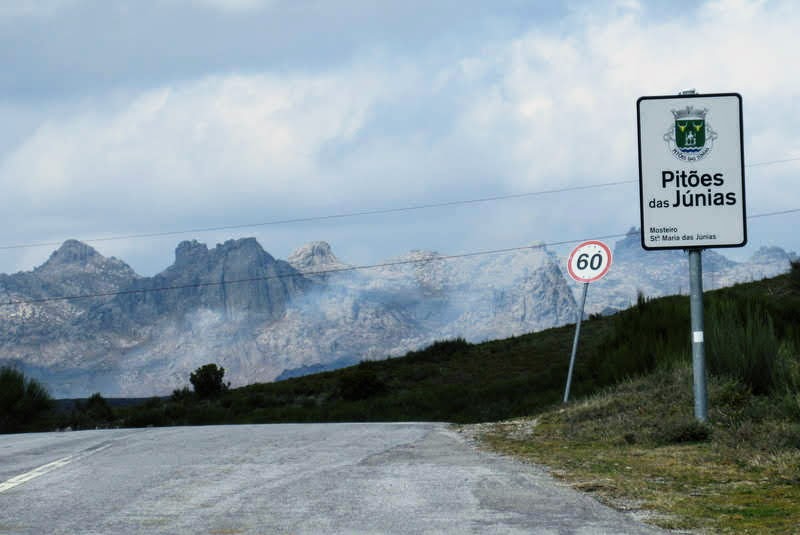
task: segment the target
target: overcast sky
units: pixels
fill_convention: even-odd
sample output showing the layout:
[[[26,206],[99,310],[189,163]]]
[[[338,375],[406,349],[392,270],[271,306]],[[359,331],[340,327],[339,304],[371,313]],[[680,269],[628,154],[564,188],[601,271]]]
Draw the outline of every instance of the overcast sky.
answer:
[[[17,0],[0,2],[0,206],[5,224],[0,229],[0,246],[169,232],[435,203],[637,179],[636,98],[673,93],[692,86],[702,92],[740,92],[744,102],[745,159],[748,165],[800,157],[800,71],[797,67],[800,15],[795,1],[584,2],[449,0],[128,0]],[[194,238],[211,246],[231,238],[255,236],[266,250],[281,259],[306,242],[325,239],[345,263],[372,263],[419,248],[451,254],[620,233],[639,223],[637,182],[597,189],[384,215],[90,243],[104,255],[121,257],[142,275],[153,275],[172,263],[177,242]],[[796,159],[747,168],[748,213],[754,214],[800,208],[800,162]],[[764,244],[800,251],[799,213],[749,221],[750,248],[726,252],[742,258]],[[28,270],[45,261],[55,246],[0,249],[0,272]]]

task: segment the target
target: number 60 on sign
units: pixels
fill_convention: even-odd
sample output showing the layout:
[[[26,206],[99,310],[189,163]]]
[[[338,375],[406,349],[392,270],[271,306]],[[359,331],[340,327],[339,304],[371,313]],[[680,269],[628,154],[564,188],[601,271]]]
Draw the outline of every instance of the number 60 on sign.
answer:
[[[582,243],[572,251],[567,264],[569,274],[576,282],[588,283],[596,281],[600,279],[607,274],[610,268],[612,260],[612,255],[608,246],[602,242],[593,240]]]

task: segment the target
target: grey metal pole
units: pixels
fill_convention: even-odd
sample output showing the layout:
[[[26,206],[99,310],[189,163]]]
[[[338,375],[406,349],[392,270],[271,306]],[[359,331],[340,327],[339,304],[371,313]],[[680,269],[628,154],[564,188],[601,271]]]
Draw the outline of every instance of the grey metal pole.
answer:
[[[690,287],[690,305],[692,340],[693,372],[694,406],[694,413],[697,420],[701,422],[707,422],[708,418],[706,372],[704,346],[704,326],[702,264],[702,249],[689,249]],[[680,91],[678,95],[687,95],[698,94],[694,88]]]
[[[702,264],[701,249],[691,249],[688,251],[689,257],[690,279],[690,305],[692,340],[693,372],[694,400],[694,413],[697,420],[705,423],[708,419],[706,373],[704,346],[704,322],[703,299]]]
[[[567,403],[569,396],[574,366],[579,338],[580,330],[589,284],[588,282],[584,284],[581,302],[576,323],[576,327],[573,344],[570,361],[567,380],[564,394],[563,403]]]

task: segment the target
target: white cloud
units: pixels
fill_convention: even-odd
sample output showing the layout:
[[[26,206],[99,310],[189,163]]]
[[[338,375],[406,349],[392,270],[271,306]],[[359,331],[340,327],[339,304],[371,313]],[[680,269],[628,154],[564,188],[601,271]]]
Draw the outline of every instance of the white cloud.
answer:
[[[579,182],[587,178],[593,179],[631,177],[636,173],[635,101],[638,96],[676,93],[685,87],[696,87],[702,92],[739,91],[744,95],[747,139],[758,140],[766,128],[773,131],[769,143],[750,142],[749,155],[756,159],[779,158],[799,148],[792,124],[800,117],[794,104],[800,82],[800,71],[788,67],[794,63],[797,20],[788,3],[772,4],[731,0],[711,3],[682,17],[665,20],[647,19],[638,8],[609,18],[596,12],[578,14],[571,32],[534,29],[513,41],[462,61],[464,77],[477,87],[463,111],[461,132],[471,132],[515,164],[513,183],[518,189],[552,181]]]
[[[330,193],[319,179],[316,159],[326,143],[346,141],[358,130],[375,98],[371,80],[356,74],[351,77],[321,76],[282,78],[267,76],[214,77],[171,87],[148,90],[117,106],[104,101],[87,104],[72,114],[48,120],[6,159],[0,171],[1,180],[22,198],[42,206],[68,204],[87,194],[107,199],[119,196],[163,208],[179,203],[186,209],[204,208],[225,198],[262,193],[286,196],[309,190]]]
[[[793,68],[798,17],[792,4],[720,0],[668,17],[655,17],[636,1],[621,1],[610,10],[590,4],[557,24],[531,25],[508,40],[459,43],[462,54],[444,54],[432,46],[425,57],[401,57],[367,47],[348,63],[335,66],[244,74],[217,74],[153,87],[130,95],[114,94],[77,102],[70,111],[53,114],[0,161],[4,210],[11,217],[42,222],[56,210],[65,221],[63,232],[98,235],[85,229],[122,233],[249,222],[316,213],[328,213],[636,178],[635,99],[641,95],[668,94],[690,86],[703,92],[740,91],[744,96],[747,158],[754,162],[799,155],[800,143],[795,126],[800,116],[796,103],[800,72]],[[485,212],[486,217],[460,216],[439,233],[443,244],[435,247],[425,235],[426,246],[444,251],[482,248],[503,236],[508,246],[540,239],[565,238],[565,227],[581,237],[625,230],[638,219],[636,191],[629,188],[580,197],[581,207],[566,223],[557,197],[547,203],[508,206],[508,223],[503,224],[504,208]],[[747,187],[751,212],[785,208],[796,187],[789,177],[795,168],[777,166],[752,170],[760,180]],[[374,250],[377,258],[401,253],[408,244],[358,243],[360,250]],[[219,8],[242,9],[260,7],[268,3],[209,1]],[[327,228],[315,227],[313,239],[326,239]],[[398,221],[381,223],[392,237],[403,234],[390,230]],[[348,230],[356,232],[372,223],[364,221]],[[381,232],[363,230],[366,241]],[[562,203],[575,207],[574,197],[564,197]]]

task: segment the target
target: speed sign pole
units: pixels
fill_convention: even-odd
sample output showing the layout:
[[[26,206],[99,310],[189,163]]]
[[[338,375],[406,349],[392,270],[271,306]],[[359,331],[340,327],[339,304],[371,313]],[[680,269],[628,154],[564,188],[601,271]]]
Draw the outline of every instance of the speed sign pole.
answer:
[[[567,262],[568,273],[575,281],[583,283],[583,288],[581,301],[576,322],[576,327],[563,401],[564,404],[568,402],[571,385],[581,326],[589,284],[600,279],[608,273],[612,262],[612,254],[610,248],[603,242],[592,240],[581,244],[573,250]]]

